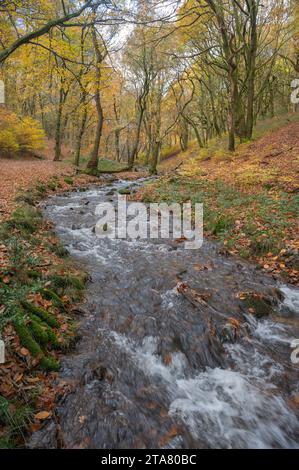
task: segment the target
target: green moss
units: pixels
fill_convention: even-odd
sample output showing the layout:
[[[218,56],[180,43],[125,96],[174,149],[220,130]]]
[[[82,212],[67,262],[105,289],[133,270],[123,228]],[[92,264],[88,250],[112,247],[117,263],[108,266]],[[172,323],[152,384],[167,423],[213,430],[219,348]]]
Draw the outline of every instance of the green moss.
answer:
[[[51,327],[40,318],[33,314],[30,314],[29,316],[31,320],[32,320],[39,325],[39,327],[43,329],[43,330],[46,334],[46,343],[50,343],[53,348],[58,350],[61,346],[55,333]]]
[[[273,311],[273,307],[272,304],[271,299],[270,299],[262,294],[256,293],[247,293],[245,299],[243,299],[244,304],[249,311],[255,315],[260,318],[265,316],[269,316]]]
[[[86,167],[85,172],[87,175],[96,177],[100,176],[100,171],[99,173],[98,169],[92,168],[87,168]]]
[[[54,349],[61,351],[66,350],[74,343],[76,336],[73,330],[70,319],[66,314],[66,309],[64,303],[55,289],[63,289],[63,293],[71,298],[81,297],[84,286],[84,276],[73,274],[71,263],[65,270],[70,275],[53,277],[53,290],[42,287],[48,279],[36,266],[43,264],[44,259],[36,256],[36,247],[41,244],[61,257],[68,255],[68,251],[60,244],[51,243],[53,234],[39,230],[42,224],[42,214],[34,206],[46,193],[44,186],[40,185],[37,189],[23,192],[18,195],[18,202],[22,204],[15,211],[7,222],[1,224],[0,231],[1,243],[6,245],[9,264],[8,268],[2,269],[0,275],[0,303],[5,308],[0,317],[0,335],[7,323],[13,325],[19,338],[20,345],[29,350],[31,357],[38,359],[37,370],[58,371],[60,367],[59,361],[49,352]],[[15,401],[9,402],[0,396],[0,448],[11,448],[21,445],[24,440],[24,432],[28,427],[33,413],[27,403],[34,405],[39,386],[29,391],[20,388]],[[68,325],[66,331],[59,331],[60,324],[54,314],[31,302],[24,300],[37,293],[41,293],[45,299],[51,300],[54,306],[66,315],[65,321]],[[5,285],[1,280],[9,274],[10,282]],[[57,182],[53,179],[47,188],[54,189]]]
[[[55,359],[49,356],[45,356],[40,346],[35,340],[32,335],[28,327],[23,324],[14,321],[14,325],[20,340],[22,346],[29,350],[33,357],[39,358],[41,367],[46,371],[58,371],[60,367],[59,362]]]
[[[35,340],[42,346],[46,346],[49,340],[47,330],[41,323],[37,321],[35,316],[33,315],[29,315],[30,321],[29,328]]]
[[[219,216],[221,217],[217,217],[212,227],[212,232],[214,235],[218,235],[226,231],[232,227],[233,225],[233,221],[230,217],[226,216]]]
[[[7,222],[11,228],[14,228],[23,232],[33,233],[37,230],[41,223],[42,218],[40,212],[36,209],[28,205],[24,205],[17,208],[13,213],[10,220]]]
[[[127,168],[127,164],[125,163],[121,163],[114,160],[104,159],[100,159],[99,164],[99,172],[102,173],[108,172],[109,173],[125,171]]]
[[[121,195],[130,195],[131,193],[131,189],[129,188],[124,188],[122,189],[121,189],[117,192]]]
[[[53,275],[49,277],[49,279],[54,287],[56,288],[60,288],[65,289],[69,287],[72,287],[78,290],[83,290],[84,288],[84,282],[79,277],[73,276],[72,276]]]
[[[41,359],[40,363],[42,367],[45,371],[59,371],[61,366],[60,365],[59,361],[58,361],[51,357],[45,357],[45,356]]]
[[[27,326],[23,323],[20,322],[16,320],[13,323],[20,340],[22,346],[29,350],[33,357],[41,357],[43,356],[43,352],[41,348],[37,342],[36,342]]]
[[[27,276],[31,279],[36,280],[40,279],[42,276],[43,275],[39,272],[34,270],[28,270],[27,272]]]
[[[45,195],[46,191],[46,187],[45,184],[41,183],[37,183],[39,184],[36,184],[36,189],[39,194],[40,192],[40,195]]]
[[[64,302],[60,299],[60,298],[53,290],[47,289],[41,289],[40,292],[43,297],[48,300],[52,301],[55,306],[64,310],[65,308]]]
[[[22,301],[22,306],[29,312],[35,315],[50,326],[50,327],[55,328],[59,328],[59,323],[52,313],[51,314],[45,310],[39,307],[38,307],[31,303],[26,301]]]
[[[51,328],[52,327],[48,327],[47,330],[48,339],[51,344],[51,346],[55,349],[61,349],[61,345],[62,346],[58,340],[58,339],[55,333]]]
[[[50,190],[55,191],[57,187],[57,183],[53,181],[50,181],[47,185],[47,186]]]
[[[68,251],[62,244],[58,243],[56,244],[50,244],[49,247],[53,253],[55,253],[58,257],[63,258],[64,258],[70,255]]]
[[[70,177],[65,177],[64,180],[65,183],[69,185],[73,185],[74,183],[73,179]]]

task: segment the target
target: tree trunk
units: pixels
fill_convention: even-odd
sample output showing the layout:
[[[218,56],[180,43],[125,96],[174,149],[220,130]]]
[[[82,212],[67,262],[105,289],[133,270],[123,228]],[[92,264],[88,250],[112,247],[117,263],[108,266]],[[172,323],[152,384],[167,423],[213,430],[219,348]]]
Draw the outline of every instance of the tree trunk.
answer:
[[[248,68],[249,72],[248,81],[247,109],[246,122],[246,139],[251,139],[252,138],[254,122],[254,108],[255,86],[256,67],[257,45],[257,6],[255,0],[249,0],[248,3],[250,6],[250,12],[251,28],[250,43],[248,57]]]
[[[84,108],[83,115],[81,120],[81,124],[79,130],[77,138],[75,156],[75,166],[79,167],[80,163],[81,149],[83,136],[85,131],[85,128],[87,120],[87,110],[85,106]]]
[[[95,137],[94,145],[90,161],[89,162],[87,167],[92,170],[96,171],[98,169],[99,157],[99,152],[102,134],[103,124],[103,110],[101,104],[100,92],[98,90],[95,97],[96,105],[98,120]]]
[[[150,169],[150,174],[152,175],[156,175],[157,173],[157,166],[159,161],[159,157],[160,153],[161,143],[160,141],[156,141],[153,145],[152,147],[152,151]]]
[[[59,104],[56,123],[55,138],[55,152],[54,161],[60,161],[61,159],[61,125],[63,110],[63,90],[61,87],[59,97]]]
[[[189,139],[189,135],[188,122],[184,119],[185,118],[181,119],[181,128],[180,143],[182,151],[186,151],[188,147]]]
[[[101,94],[100,90],[101,82],[101,65],[104,58],[100,50],[95,28],[93,25],[92,32],[92,36],[93,44],[96,56],[96,88],[95,99],[97,114],[97,124],[94,145],[92,153],[91,158],[87,166],[87,168],[95,172],[96,172],[98,168],[99,156],[99,152],[102,134],[104,117],[103,112],[101,101]]]
[[[115,131],[115,143],[116,161],[119,162],[120,162],[121,158],[120,151],[120,131],[121,130],[117,129]]]
[[[133,148],[129,155],[128,161],[128,165],[129,169],[132,169],[134,165],[135,160],[138,154],[138,150],[140,141],[141,131],[143,119],[144,112],[145,110],[143,106],[141,104],[141,106],[138,119],[136,136]]]
[[[201,137],[198,129],[194,121],[188,116],[184,114],[182,114],[183,117],[192,128],[194,131],[196,138],[197,141],[200,148],[203,148],[204,146],[204,144]]]
[[[114,96],[113,106],[116,123],[116,127],[114,133],[115,150],[116,156],[116,161],[119,162],[120,162],[121,157],[120,154],[120,132],[121,134],[120,125],[120,119],[117,104],[116,99]]]
[[[236,78],[236,71],[234,67],[230,64],[229,71],[229,79],[230,87],[229,94],[228,117],[228,125],[229,143],[228,147],[229,151],[234,152],[235,150],[235,145],[236,123],[236,104],[238,93],[237,83]]]

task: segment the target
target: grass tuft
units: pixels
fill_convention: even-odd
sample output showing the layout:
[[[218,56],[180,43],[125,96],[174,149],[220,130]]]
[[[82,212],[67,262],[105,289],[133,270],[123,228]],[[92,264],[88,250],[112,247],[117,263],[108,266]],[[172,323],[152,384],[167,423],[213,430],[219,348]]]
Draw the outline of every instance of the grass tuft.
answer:
[[[13,213],[10,220],[7,223],[10,228],[19,230],[23,233],[25,232],[32,234],[40,227],[42,220],[41,212],[34,208],[29,205],[24,205],[17,208]]]

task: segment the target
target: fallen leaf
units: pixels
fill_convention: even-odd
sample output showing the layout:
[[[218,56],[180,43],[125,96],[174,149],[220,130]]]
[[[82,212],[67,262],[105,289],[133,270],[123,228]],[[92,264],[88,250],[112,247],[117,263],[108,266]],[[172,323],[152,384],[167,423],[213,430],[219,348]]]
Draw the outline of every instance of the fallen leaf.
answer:
[[[34,419],[40,420],[44,420],[48,419],[51,415],[51,413],[47,411],[43,411],[38,413],[34,416],[36,418]]]
[[[20,349],[20,354],[26,357],[27,356],[30,354],[28,350],[29,349],[23,348]]]
[[[28,383],[35,383],[40,381],[41,380],[37,377],[32,378],[34,377],[27,377],[27,379],[26,379]]]

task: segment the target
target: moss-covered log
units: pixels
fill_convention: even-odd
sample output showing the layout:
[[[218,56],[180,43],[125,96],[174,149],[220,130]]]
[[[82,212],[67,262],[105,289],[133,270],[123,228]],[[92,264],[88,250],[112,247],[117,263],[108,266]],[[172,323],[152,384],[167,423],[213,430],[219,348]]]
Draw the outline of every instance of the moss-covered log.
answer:
[[[40,307],[38,307],[31,303],[26,301],[22,301],[22,305],[28,312],[33,314],[40,318],[43,321],[53,328],[59,328],[59,324],[58,320],[54,317],[54,315],[48,312]]]

